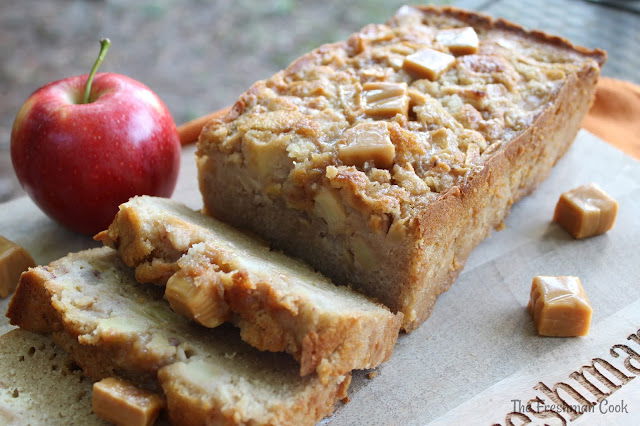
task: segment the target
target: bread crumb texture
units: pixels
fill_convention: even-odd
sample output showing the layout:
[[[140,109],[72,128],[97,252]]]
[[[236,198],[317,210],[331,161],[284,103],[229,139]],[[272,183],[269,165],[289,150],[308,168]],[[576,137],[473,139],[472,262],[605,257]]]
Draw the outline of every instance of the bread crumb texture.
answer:
[[[0,372],[0,424],[5,425],[101,425],[109,425],[91,412],[91,381],[83,376],[80,369],[65,352],[52,342],[50,338],[21,330],[14,330],[0,337],[0,358],[2,365]]]
[[[232,322],[241,329],[241,339],[260,350],[291,353],[300,364],[300,375],[316,372],[324,379],[348,373],[354,369],[372,368],[389,358],[397,338],[402,315],[394,315],[387,309],[345,286],[338,286],[306,265],[272,249],[261,241],[174,201],[157,197],[139,196],[123,204],[109,229],[95,237],[116,250],[128,266],[135,267],[136,281],[165,286],[164,296],[174,311],[206,327],[213,328],[224,322]]]

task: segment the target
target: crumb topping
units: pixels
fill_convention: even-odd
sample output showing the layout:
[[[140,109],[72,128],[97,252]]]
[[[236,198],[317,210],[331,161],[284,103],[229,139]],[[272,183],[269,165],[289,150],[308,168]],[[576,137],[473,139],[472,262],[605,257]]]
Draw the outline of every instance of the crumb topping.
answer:
[[[221,120],[210,123],[200,137],[198,156],[214,150],[226,154],[227,161],[242,164],[266,195],[285,199],[289,207],[307,211],[338,211],[336,197],[352,207],[389,220],[411,217],[414,211],[478,171],[499,148],[525,130],[554,98],[566,78],[577,71],[589,59],[570,50],[544,44],[510,31],[483,26],[469,27],[469,23],[445,15],[427,14],[410,7],[403,7],[386,25],[370,24],[344,42],[322,46],[265,81],[258,82],[242,96],[236,107],[242,112],[232,120]]]

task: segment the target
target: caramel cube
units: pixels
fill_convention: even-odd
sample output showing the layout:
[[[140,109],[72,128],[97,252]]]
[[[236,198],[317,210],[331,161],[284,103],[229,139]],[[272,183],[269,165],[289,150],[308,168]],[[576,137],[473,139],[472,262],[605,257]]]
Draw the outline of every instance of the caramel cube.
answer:
[[[405,57],[403,64],[403,69],[409,73],[422,78],[427,78],[431,80],[435,80],[455,62],[455,57],[449,54],[427,48]]]
[[[556,204],[553,221],[558,223],[561,226],[575,238],[578,239],[599,235],[611,229],[614,225],[618,209],[618,203],[600,188],[595,184],[591,184],[581,186],[562,194]]]
[[[542,336],[569,337],[587,335],[590,327],[592,310],[580,279],[573,276],[537,276],[533,278],[528,309],[534,320],[538,334]]]
[[[368,82],[363,85],[363,94],[366,105],[364,109],[366,115],[376,118],[392,117],[399,113],[407,116],[408,108],[407,83],[377,82]]]
[[[224,299],[224,292],[222,280],[226,278],[224,274],[217,271],[201,268],[201,275],[193,276],[183,271],[176,272],[167,282],[165,289],[165,297],[174,311],[208,328],[214,328],[228,320],[229,309]]]
[[[395,147],[391,142],[387,126],[385,122],[363,122],[349,129],[345,132],[346,144],[338,147],[338,155],[341,161],[348,165],[361,166],[368,161],[372,161],[377,168],[389,168],[393,165],[393,161],[395,156]]]
[[[479,47],[479,40],[475,30],[471,27],[464,27],[462,28],[456,28],[441,30],[436,34],[436,40],[443,46],[447,47],[452,54],[457,55],[473,54],[477,52]]]
[[[34,267],[35,263],[30,255],[25,249],[13,242],[1,236],[0,237],[0,297],[4,298],[14,291],[21,273],[30,267]]]
[[[128,382],[114,377],[109,377],[93,384],[92,407],[95,414],[101,418],[116,424],[126,426],[146,426],[154,423],[164,405],[164,401],[162,397],[154,393],[140,389]]]

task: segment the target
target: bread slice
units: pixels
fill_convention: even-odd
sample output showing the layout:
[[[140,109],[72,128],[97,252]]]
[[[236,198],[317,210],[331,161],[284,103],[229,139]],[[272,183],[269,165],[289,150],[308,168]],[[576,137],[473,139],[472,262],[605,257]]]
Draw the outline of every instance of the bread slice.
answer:
[[[123,204],[109,229],[95,236],[107,245],[117,249],[126,264],[136,268],[136,278],[141,282],[169,283],[165,295],[176,309],[204,325],[214,327],[229,319],[240,328],[242,340],[261,350],[290,352],[300,363],[300,375],[317,372],[322,378],[345,374],[354,369],[373,368],[389,358],[397,338],[401,322],[401,314],[395,315],[385,307],[374,302],[344,286],[340,287],[302,263],[270,249],[266,244],[172,200],[141,195]],[[188,298],[200,298],[196,314],[175,303],[172,294],[189,292]]]
[[[344,397],[350,381],[350,374],[335,377],[324,385],[316,375],[299,376],[297,363],[286,354],[260,352],[241,342],[234,327],[221,327],[211,330],[205,329],[172,312],[155,287],[138,285],[128,267],[120,261],[115,251],[107,247],[71,254],[44,267],[33,268],[23,274],[7,314],[13,324],[34,332],[51,334],[56,342],[67,351],[88,376],[95,381],[108,376],[119,376],[151,390],[161,390],[166,395],[169,417],[173,423],[183,425],[222,424],[312,424],[332,412],[336,400]]]
[[[210,121],[199,137],[197,156],[200,185],[206,213],[242,229],[254,232],[289,254],[303,259],[338,283],[347,283],[404,315],[403,329],[412,330],[428,317],[438,295],[447,290],[461,270],[471,250],[502,222],[513,203],[536,188],[571,144],[590,105],[605,52],[578,47],[561,38],[536,31],[527,31],[514,23],[451,7],[404,7],[385,25],[368,25],[346,41],[319,47],[265,81],[256,82],[236,103],[227,116]],[[442,31],[470,26],[480,40],[476,53],[472,42],[464,50],[452,49]]]
[[[23,330],[17,329],[0,336],[0,412],[0,424],[9,426],[36,425],[66,426],[70,425],[83,426],[94,426],[110,424],[95,416],[91,409],[91,381],[84,377],[69,355],[53,343],[50,338]]]

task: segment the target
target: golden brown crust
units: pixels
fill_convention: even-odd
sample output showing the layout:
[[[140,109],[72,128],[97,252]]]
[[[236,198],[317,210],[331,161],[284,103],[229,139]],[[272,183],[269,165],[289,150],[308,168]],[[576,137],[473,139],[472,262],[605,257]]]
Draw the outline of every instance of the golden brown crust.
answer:
[[[508,20],[501,18],[496,19],[484,13],[462,9],[454,6],[440,6],[426,5],[424,6],[415,6],[420,10],[427,14],[447,15],[468,23],[472,26],[476,26],[481,25],[487,29],[498,29],[510,31],[525,37],[528,37],[539,42],[552,45],[579,53],[579,54],[591,57],[602,67],[607,59],[607,52],[601,49],[592,49],[574,44],[565,38],[550,34],[537,30],[529,30],[518,24]]]
[[[181,144],[185,145],[193,143],[197,140],[202,127],[208,122],[223,116],[227,114],[232,107],[226,107],[205,116],[200,117],[183,124],[177,128]]]
[[[534,189],[569,146],[589,105],[601,64],[606,60],[606,52],[579,47],[562,38],[535,31],[529,31],[507,21],[451,7],[421,7],[424,21],[443,29],[451,25],[450,18],[459,21],[453,26],[472,25],[490,44],[484,54],[459,57],[460,66],[443,79],[439,102],[450,102],[448,78],[455,80],[469,66],[480,73],[504,70],[499,80],[489,79],[487,85],[453,87],[467,102],[458,121],[466,129],[453,135],[460,147],[460,139],[469,137],[466,155],[454,149],[451,161],[429,158],[428,149],[421,150],[410,124],[396,118],[387,122],[397,154],[414,161],[404,169],[409,178],[395,170],[363,169],[341,165],[326,146],[341,143],[338,130],[330,136],[317,136],[321,149],[311,150],[313,160],[305,171],[296,165],[287,175],[277,168],[265,177],[260,164],[252,164],[251,149],[263,147],[253,140],[271,129],[274,142],[293,145],[279,135],[291,132],[297,148],[306,136],[297,126],[304,122],[312,134],[320,125],[298,113],[285,99],[271,98],[267,90],[289,90],[296,74],[316,67],[329,76],[326,64],[339,63],[334,68],[347,74],[338,51],[350,52],[367,28],[346,42],[327,45],[303,56],[266,82],[259,82],[246,92],[226,118],[210,123],[200,135],[198,154],[199,178],[207,214],[260,234],[282,249],[304,259],[339,283],[348,283],[368,295],[405,314],[403,328],[413,330],[428,316],[437,296],[452,284],[472,248],[501,223],[513,203]],[[494,138],[490,127],[483,130],[488,146],[473,131],[486,118],[472,107],[497,88],[512,97],[517,79],[509,74],[509,64],[533,64],[543,70],[541,85],[527,86],[518,103],[533,93],[545,100],[538,107],[525,111],[526,125],[507,127],[510,109],[504,110],[503,136]],[[441,152],[452,135],[441,120],[448,115],[433,104],[431,133],[431,151]],[[335,201],[318,210],[317,188],[329,189]],[[435,83],[411,80],[410,88],[416,87],[431,95]],[[349,116],[348,108],[331,104],[352,126],[362,118]],[[282,117],[277,107],[256,108],[265,96],[288,112]],[[525,50],[521,51],[499,50],[511,42]],[[527,68],[519,69],[521,81],[530,81]],[[430,171],[449,180],[431,180]],[[400,73],[390,73],[397,80],[407,79]],[[368,81],[359,68],[354,74]],[[506,63],[501,55],[514,54]],[[279,173],[287,178],[272,181]],[[471,167],[459,168],[470,159]],[[426,167],[427,175],[417,173]]]
[[[47,333],[60,330],[62,326],[55,311],[50,304],[51,294],[48,290],[42,283],[45,279],[44,274],[48,273],[39,268],[32,268],[22,274],[15,293],[10,303],[6,316],[10,319],[10,323],[33,332],[40,333]]]
[[[577,45],[565,38],[547,33],[539,30],[529,30],[518,24],[502,18],[494,18],[489,15],[475,11],[471,11],[453,6],[420,5],[415,7],[426,14],[445,15],[467,23],[472,26],[483,25],[487,30],[498,29],[509,31],[536,41],[572,51],[593,58],[601,68],[607,60],[607,51],[598,48],[592,49]],[[199,137],[206,134],[208,129],[217,127],[221,123],[230,122],[238,118],[245,111],[245,102],[242,97],[232,106],[216,112],[203,127]],[[315,61],[318,51],[344,48],[348,42],[344,41],[325,45],[296,59],[286,68],[287,72],[294,73],[307,64]],[[246,92],[247,96],[257,89],[253,86]]]
[[[291,353],[300,363],[300,375],[305,376],[316,371],[324,381],[355,369],[372,368],[387,360],[390,356],[397,338],[402,314],[394,315],[387,310],[346,289],[336,289],[332,283],[311,271],[293,269],[289,261],[283,263],[282,258],[257,242],[235,234],[236,239],[216,230],[214,220],[205,218],[175,202],[147,197],[139,197],[122,205],[108,231],[95,237],[119,251],[126,264],[136,268],[136,279],[162,277],[153,282],[165,284],[167,279],[187,281],[197,286],[214,286],[217,297],[210,299],[211,303],[222,303],[232,314],[232,322],[241,329],[241,339],[260,350]],[[258,262],[267,261],[274,273],[268,273],[251,261],[256,255]],[[208,228],[197,220],[205,220],[212,226]],[[215,324],[228,320],[224,314]],[[308,292],[316,286],[318,290],[311,290],[317,296],[309,296]],[[247,241],[256,248],[249,249],[243,241]],[[141,277],[140,267],[146,272]],[[319,296],[327,300],[316,301]]]
[[[421,284],[420,291],[406,287],[404,298],[414,293],[416,301],[408,304],[418,307],[413,321],[405,325],[410,332],[430,315],[436,296],[448,289],[463,266],[470,252],[491,230],[499,225],[508,212],[512,204],[535,189],[549,173],[551,168],[570,146],[592,101],[592,95],[599,73],[598,67],[585,67],[564,86],[554,101],[528,130],[512,141],[493,157],[485,168],[464,186],[452,188],[420,216],[411,228],[417,240],[439,246],[455,236],[457,247],[450,253],[442,252],[434,255],[443,257],[456,266],[453,270],[443,270],[428,283],[421,282],[419,277],[424,273],[428,260],[417,257],[412,269],[415,275],[412,281]],[[480,227],[467,226],[480,211],[492,218]],[[425,290],[431,294],[427,297],[421,296]]]

